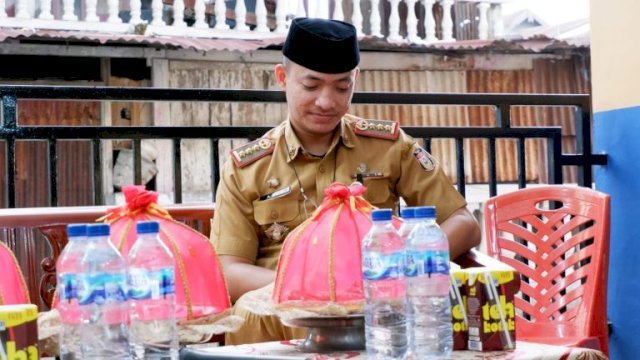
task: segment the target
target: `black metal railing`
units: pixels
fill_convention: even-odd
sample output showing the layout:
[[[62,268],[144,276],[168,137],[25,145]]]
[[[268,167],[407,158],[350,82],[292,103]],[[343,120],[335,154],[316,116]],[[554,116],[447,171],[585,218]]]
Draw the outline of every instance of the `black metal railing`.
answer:
[[[285,101],[285,94],[279,91],[256,90],[182,89],[50,86],[0,86],[3,121],[0,131],[0,141],[6,142],[7,192],[7,207],[16,207],[16,161],[15,146],[16,140],[43,140],[48,142],[49,194],[51,206],[58,206],[56,143],[60,140],[83,139],[92,141],[94,158],[94,199],[96,204],[103,204],[100,141],[107,139],[128,139],[133,141],[134,163],[134,180],[137,185],[141,182],[141,140],[146,139],[169,139],[173,141],[175,203],[182,203],[181,164],[181,139],[209,139],[211,144],[212,190],[213,197],[219,180],[220,163],[219,144],[220,139],[256,138],[265,133],[270,127],[227,126],[163,126],[144,127],[130,126],[32,126],[20,125],[17,120],[17,102],[22,99],[62,100],[125,101],[171,101],[276,103]],[[547,143],[547,159],[549,183],[559,184],[563,182],[562,166],[578,166],[578,185],[591,187],[592,181],[592,166],[607,164],[606,154],[592,154],[591,137],[590,100],[588,95],[492,94],[439,94],[360,92],[353,96],[353,104],[492,106],[496,107],[494,127],[404,127],[407,133],[415,137],[424,139],[426,149],[430,150],[432,139],[453,139],[456,145],[457,171],[457,188],[465,196],[465,174],[464,139],[488,139],[489,192],[492,197],[497,194],[496,165],[496,139],[517,139],[518,184],[521,189],[526,186],[525,169],[525,139],[545,139]],[[562,136],[560,127],[511,127],[511,111],[513,106],[575,106],[576,132],[576,154],[563,154],[561,148]]]

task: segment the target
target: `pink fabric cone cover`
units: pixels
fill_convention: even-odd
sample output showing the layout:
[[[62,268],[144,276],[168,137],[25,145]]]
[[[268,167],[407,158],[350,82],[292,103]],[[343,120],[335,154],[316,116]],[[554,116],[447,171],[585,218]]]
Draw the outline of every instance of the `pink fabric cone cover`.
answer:
[[[366,188],[359,184],[348,186],[338,183],[332,183],[325,191],[326,197],[312,216],[293,230],[286,238],[280,255],[272,300],[279,307],[305,308],[322,307],[329,303],[334,303],[356,310],[362,306],[364,298],[361,264],[361,242],[371,226],[370,214],[373,207],[362,196]],[[395,221],[394,225],[398,227],[401,221]]]
[[[21,270],[13,253],[6,245],[0,242],[0,273],[3,275],[0,275],[0,305],[26,304],[30,303],[27,286]]]
[[[130,185],[122,188],[126,201],[126,205],[110,210],[102,220],[111,225],[111,240],[123,256],[127,255],[137,238],[136,221],[157,220],[160,224],[160,238],[172,253],[174,257],[176,286],[175,286],[177,306],[176,311],[176,319],[181,320],[190,320],[220,313],[230,307],[230,302],[220,263],[213,246],[207,237],[188,226],[172,219],[168,212],[157,204],[158,193],[145,190],[145,186]]]

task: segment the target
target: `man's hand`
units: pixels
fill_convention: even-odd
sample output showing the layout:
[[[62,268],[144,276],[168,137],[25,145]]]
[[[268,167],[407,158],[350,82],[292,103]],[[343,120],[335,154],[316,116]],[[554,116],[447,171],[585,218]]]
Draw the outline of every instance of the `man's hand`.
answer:
[[[227,287],[230,296],[231,304],[235,303],[241,296],[247,292],[263,287],[275,280],[275,271],[257,266],[248,259],[231,255],[220,255],[219,257],[222,264]]]
[[[481,233],[479,225],[471,213],[467,210],[466,206],[455,211],[440,225],[442,229],[447,236],[449,241],[450,253],[450,258],[454,259],[463,253],[479,245],[481,241]]]

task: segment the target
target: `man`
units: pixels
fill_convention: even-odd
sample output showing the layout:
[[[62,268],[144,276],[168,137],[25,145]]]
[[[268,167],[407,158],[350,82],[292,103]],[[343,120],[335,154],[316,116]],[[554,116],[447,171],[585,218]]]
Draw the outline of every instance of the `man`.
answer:
[[[349,184],[359,178],[367,188],[365,196],[370,203],[380,208],[395,208],[400,196],[410,205],[436,205],[440,224],[448,236],[452,258],[479,244],[480,232],[477,222],[466,208],[466,202],[453,187],[436,160],[400,129],[396,121],[366,120],[347,115],[358,76],[359,52],[355,28],[350,24],[330,20],[299,18],[293,21],[283,48],[284,62],[275,67],[275,76],[278,84],[286,93],[289,115],[287,120],[257,140],[233,150],[231,154],[232,160],[224,166],[217,194],[212,239],[222,262],[231,300],[235,303],[243,294],[272,283],[275,279],[275,271],[283,240],[289,232],[308,217],[324,197],[324,189],[334,181]],[[226,344],[257,342],[304,336],[304,332],[281,326],[277,319],[254,316],[237,302],[234,311],[249,318],[239,332],[227,334]]]

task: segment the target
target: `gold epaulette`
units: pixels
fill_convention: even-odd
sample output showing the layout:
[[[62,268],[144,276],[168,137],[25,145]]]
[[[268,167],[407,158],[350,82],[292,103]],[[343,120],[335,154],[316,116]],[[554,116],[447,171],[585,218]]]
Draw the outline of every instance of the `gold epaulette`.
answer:
[[[230,151],[231,156],[235,164],[240,168],[242,168],[273,152],[275,148],[275,144],[270,138],[261,138],[248,143]]]
[[[361,119],[357,119],[355,126],[355,133],[358,135],[387,139],[394,140],[398,139],[399,129],[399,123],[396,121],[379,120]]]

